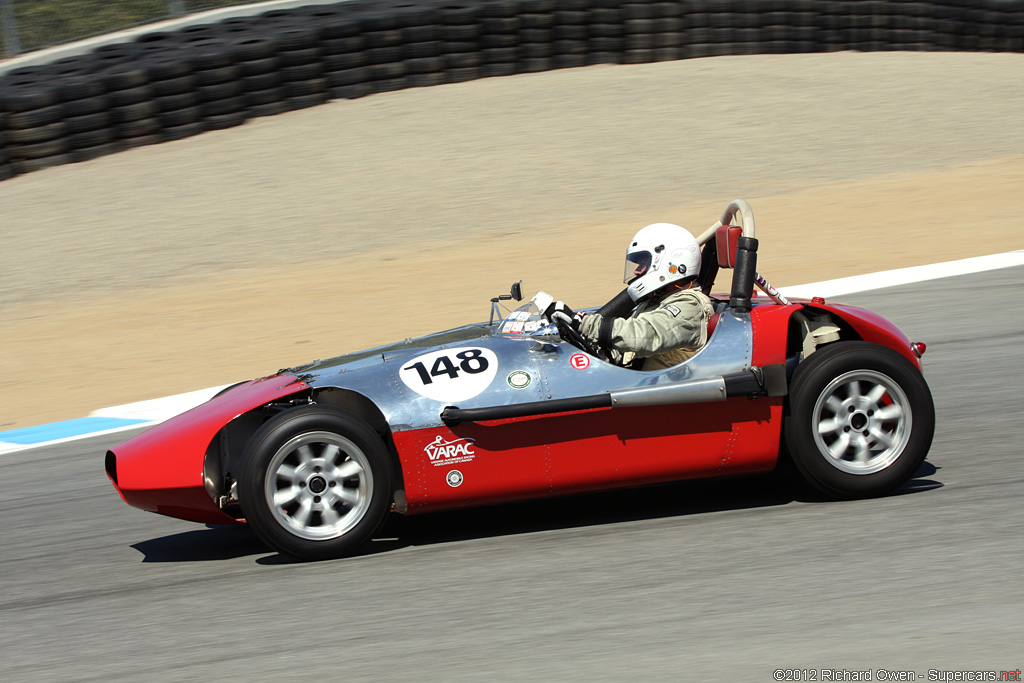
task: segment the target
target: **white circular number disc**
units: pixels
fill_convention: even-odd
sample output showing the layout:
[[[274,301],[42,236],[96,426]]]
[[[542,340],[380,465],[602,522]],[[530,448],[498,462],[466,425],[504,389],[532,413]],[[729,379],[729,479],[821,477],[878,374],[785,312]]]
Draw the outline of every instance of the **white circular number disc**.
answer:
[[[495,353],[489,349],[477,347],[466,347],[439,350],[413,358],[402,366],[398,374],[403,383],[416,393],[436,401],[452,403],[473,398],[485,390],[496,376],[498,368],[498,359]]]

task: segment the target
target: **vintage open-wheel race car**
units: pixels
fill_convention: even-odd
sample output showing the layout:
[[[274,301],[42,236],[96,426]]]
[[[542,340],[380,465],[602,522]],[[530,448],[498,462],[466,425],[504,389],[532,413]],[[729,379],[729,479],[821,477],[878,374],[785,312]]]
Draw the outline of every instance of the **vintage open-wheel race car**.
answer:
[[[868,310],[821,300],[789,301],[756,273],[756,240],[752,211],[744,200],[733,200],[716,223],[696,239],[703,247],[698,285],[709,294],[721,269],[733,269],[730,295],[712,297],[714,309],[705,346],[686,362],[663,370],[639,371],[607,362],[589,351],[570,326],[554,324],[543,315],[551,298],[544,293],[495,320],[499,300],[522,299],[516,284],[511,294],[492,299],[492,320],[298,367],[230,387],[206,403],[154,427],[107,452],[104,466],[117,491],[130,506],[209,525],[248,523],[268,546],[299,559],[321,559],[348,555],[373,536],[390,513],[411,515],[451,508],[695,478],[771,471],[785,454],[807,482],[835,499],[887,494],[908,481],[926,458],[934,430],[934,407],[919,361],[925,344],[911,342],[895,325]],[[628,315],[633,304],[624,292],[599,310],[603,315]],[[766,295],[753,297],[755,285]]]

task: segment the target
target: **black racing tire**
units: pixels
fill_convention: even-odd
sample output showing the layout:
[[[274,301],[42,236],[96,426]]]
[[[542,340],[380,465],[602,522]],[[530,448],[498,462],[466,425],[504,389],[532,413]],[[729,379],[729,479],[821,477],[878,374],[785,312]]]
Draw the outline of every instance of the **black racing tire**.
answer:
[[[71,162],[69,155],[63,153],[50,156],[28,159],[16,159],[12,160],[11,165],[17,174],[23,174],[48,168],[66,164]]]
[[[130,89],[145,85],[149,79],[149,75],[145,68],[131,63],[119,63],[107,68],[100,76],[109,91]]]
[[[546,71],[552,69],[552,61],[550,57],[538,57],[534,58],[529,58],[521,59],[518,65],[518,72],[532,73]]]
[[[423,58],[409,59],[404,61],[407,74],[425,74],[443,71],[445,67],[445,57],[425,57]]]
[[[106,95],[64,102],[60,107],[63,118],[80,117],[107,111],[110,106],[110,102]]]
[[[481,36],[480,41],[480,45],[481,49],[507,48],[513,48],[519,45],[520,41],[518,32],[509,34],[486,34]]]
[[[553,65],[555,69],[566,68],[572,68],[587,66],[587,54],[558,54],[553,59]]]
[[[322,77],[324,72],[323,64],[319,63],[311,63],[287,67],[280,67],[279,73],[283,82],[299,80],[308,80]]]
[[[144,85],[135,88],[113,91],[108,94],[110,105],[116,107],[125,106],[142,102],[152,99],[154,94],[152,88],[148,85]]]
[[[907,482],[924,461],[932,441],[935,419],[931,393],[922,375],[908,359],[890,348],[867,342],[851,341],[834,343],[821,348],[798,366],[792,377],[785,428],[785,443],[790,459],[804,480],[817,489],[834,498],[865,498],[887,494]]]
[[[602,36],[592,38],[588,40],[588,48],[590,52],[614,52],[621,53],[625,47],[625,39],[621,37]]]
[[[361,67],[369,63],[364,52],[354,52],[334,55],[328,55],[324,60],[324,68],[326,72],[332,72]]]
[[[66,138],[57,138],[42,142],[19,145],[8,145],[8,151],[12,158],[17,159],[38,159],[62,154],[68,150],[68,142]]]
[[[186,92],[180,94],[154,98],[154,102],[157,104],[158,110],[162,113],[169,112],[196,106],[199,102],[199,98],[197,92]]]
[[[480,69],[480,74],[482,78],[499,77],[514,75],[516,72],[516,67],[515,63],[492,63],[484,64]]]
[[[330,88],[329,94],[332,99],[357,99],[374,93],[373,87],[363,81],[349,85],[343,85]]]
[[[200,108],[203,113],[204,117],[220,116],[239,112],[244,109],[245,103],[241,97],[232,97],[219,100],[215,100],[201,104]]]
[[[360,51],[365,48],[365,42],[362,36],[349,37],[323,40],[321,46],[325,56],[355,52]],[[405,35],[405,42],[416,42],[410,40],[408,35]]]
[[[556,41],[567,40],[571,41],[586,40],[590,34],[586,25],[571,25],[556,25],[554,28],[554,38]]]
[[[518,31],[520,27],[520,22],[517,16],[514,15],[486,17],[481,18],[480,23],[481,31],[485,34],[503,34],[512,33]]]
[[[57,85],[62,101],[67,101],[99,96],[103,95],[106,91],[104,84],[96,77],[89,75],[79,75],[63,78]]]
[[[7,127],[12,130],[17,129],[24,129],[35,128],[51,124],[59,121],[64,117],[61,105],[55,105],[38,109],[9,113],[7,120]]]
[[[152,133],[150,134],[123,138],[117,143],[127,150],[161,143],[163,140],[159,133]]]
[[[220,67],[197,71],[194,74],[198,85],[203,86],[211,85],[233,81],[239,78],[241,74],[239,68],[234,65]]]
[[[553,14],[547,13],[525,13],[519,15],[520,29],[550,29],[554,24],[554,18]]]
[[[349,86],[365,82],[369,80],[369,68],[365,67],[338,71],[327,74],[327,82],[329,88]]]
[[[194,91],[197,85],[197,79],[193,74],[183,76],[159,81],[155,81],[150,84],[154,95],[157,98],[177,95]]]
[[[406,77],[407,87],[430,87],[443,84],[447,82],[447,76],[442,72],[431,72],[429,73],[413,73]]]
[[[330,97],[329,93],[325,92],[311,94],[285,98],[282,101],[287,110],[293,111],[319,105],[327,102]]]
[[[243,110],[233,112],[207,116],[203,119],[207,130],[220,130],[242,125],[249,118],[247,113]]]
[[[192,72],[192,66],[183,52],[168,52],[145,56],[144,64],[153,82],[178,78],[186,76]]]
[[[122,147],[117,143],[112,142],[72,150],[67,154],[70,163],[78,163],[91,160],[120,151]]]
[[[110,114],[106,111],[64,119],[67,131],[72,134],[94,130],[108,126],[111,119]]]
[[[478,67],[483,63],[482,57],[480,52],[469,52],[467,53],[458,53],[450,54],[445,57],[446,68],[451,69],[462,69]]]
[[[433,58],[445,54],[445,44],[441,41],[423,41],[425,42],[407,43],[401,50],[403,59]],[[354,53],[361,54],[365,56],[365,53]]]
[[[196,122],[174,127],[165,127],[160,133],[161,140],[165,142],[180,140],[193,136],[206,131],[207,129],[206,123],[201,120]]]
[[[386,519],[392,501],[394,477],[388,452],[381,438],[362,420],[347,412],[319,406],[302,406],[287,410],[268,420],[254,435],[246,447],[238,483],[239,499],[247,521],[261,540],[277,551],[302,560],[330,559],[350,555],[373,536]]]
[[[0,181],[6,180],[11,178],[16,175],[15,169],[9,164],[0,164]]]
[[[271,88],[277,87],[280,82],[280,75],[275,71],[243,77],[239,81],[243,89],[248,92],[265,90]]]
[[[309,48],[279,52],[278,55],[282,67],[290,67],[319,62],[321,58],[322,52],[319,47]]]
[[[274,87],[260,90],[243,93],[242,98],[247,110],[254,107],[281,101],[284,95],[281,88]]]
[[[92,147],[109,143],[113,140],[114,136],[113,131],[109,128],[97,128],[97,129],[69,135],[67,139],[72,150]]]
[[[382,80],[400,78],[405,76],[407,72],[404,62],[394,62],[385,64],[373,64],[368,67],[369,71],[369,80]]]
[[[276,42],[270,37],[266,35],[241,35],[243,36],[234,41],[234,47],[240,62],[246,62],[266,59],[272,57],[276,54],[278,47]]]
[[[553,53],[552,45],[549,41],[548,43],[525,43],[520,45],[520,56],[523,60],[540,59],[549,59]]]
[[[19,144],[24,144],[40,142],[60,137],[66,133],[66,125],[62,120],[44,125],[31,128],[13,128],[8,130],[6,134],[7,139],[10,143]]]
[[[121,107],[113,108],[109,110],[112,120],[117,123],[126,123],[137,120],[154,117],[159,111],[155,102],[151,100]]]
[[[313,79],[300,81],[290,81],[283,83],[280,89],[285,99],[319,94],[325,92],[328,87],[326,78]]]
[[[114,125],[113,130],[116,136],[120,139],[127,139],[145,137],[155,134],[162,128],[161,123],[159,119],[155,117],[138,119]]]
[[[422,42],[436,41],[440,40],[441,34],[439,27],[433,24],[425,24],[427,25],[411,26],[402,28],[403,40],[405,44],[410,44]],[[341,50],[331,48],[327,50],[336,53],[341,52]],[[364,49],[364,45],[354,49]],[[324,49],[328,48],[326,41]]]
[[[276,56],[255,60],[245,61],[237,64],[241,77],[245,77],[274,72],[280,67],[280,60]]]
[[[254,118],[277,115],[287,111],[284,103],[278,100],[264,104],[259,104],[247,106],[246,113],[250,118]]]
[[[194,123],[202,118],[202,113],[199,107],[194,106],[161,113],[157,116],[162,128],[172,128]]]
[[[592,52],[587,55],[587,65],[606,64],[623,64],[624,58],[621,52]]]
[[[518,60],[519,52],[517,47],[510,47],[508,48],[494,48],[482,50],[480,54],[483,64],[513,64]]]
[[[4,88],[0,93],[0,109],[5,109],[12,112],[19,112],[44,108],[52,106],[59,102],[59,93],[56,87],[34,82],[29,83],[22,83]]]
[[[200,102],[209,102],[239,96],[243,91],[243,86],[240,80],[234,80],[226,82],[196,87],[196,94]]]

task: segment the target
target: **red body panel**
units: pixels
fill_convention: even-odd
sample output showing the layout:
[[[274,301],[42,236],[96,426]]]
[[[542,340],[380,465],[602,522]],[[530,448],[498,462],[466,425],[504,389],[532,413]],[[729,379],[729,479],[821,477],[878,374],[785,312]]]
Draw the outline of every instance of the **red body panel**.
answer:
[[[921,361],[912,350],[911,341],[898,327],[884,317],[865,309],[854,306],[841,304],[823,304],[819,305],[808,305],[808,308],[817,308],[828,311],[847,322],[858,334],[865,341],[876,343],[891,348],[905,356],[910,361],[921,371],[922,367]]]
[[[235,519],[221,512],[204,488],[204,458],[209,445],[220,429],[238,415],[271,401],[307,389],[307,385],[290,375],[279,375],[255,380],[239,386],[193,409],[164,422],[112,449],[116,459],[117,480],[114,484],[124,500],[132,506],[166,515],[197,522],[220,524],[235,523]]]
[[[773,468],[778,454],[782,399],[749,400],[736,398],[723,402],[594,410],[560,414],[400,432],[393,434],[403,471],[409,514],[462,506],[692,478],[767,471]],[[428,453],[437,438],[454,446],[450,455],[438,455],[433,461]],[[461,475],[451,478],[453,469]]]
[[[787,335],[789,320],[793,312],[799,310],[801,306],[793,305],[787,306],[768,304],[753,307],[751,314],[753,335],[752,346],[752,365],[757,366],[785,363],[786,359]]]

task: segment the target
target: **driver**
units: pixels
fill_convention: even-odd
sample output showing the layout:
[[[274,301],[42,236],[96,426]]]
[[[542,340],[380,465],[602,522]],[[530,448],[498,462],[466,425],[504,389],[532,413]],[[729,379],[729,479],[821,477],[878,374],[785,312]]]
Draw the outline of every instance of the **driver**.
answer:
[[[710,300],[695,284],[701,262],[700,247],[691,233],[676,224],[656,223],[642,228],[633,238],[627,251],[624,281],[628,284],[627,291],[635,306],[629,318],[607,317],[596,314],[573,313],[561,300],[553,303],[544,311],[547,318],[568,324],[614,363],[647,371],[672,367],[688,359],[704,346],[707,340],[707,323],[714,312]]]

